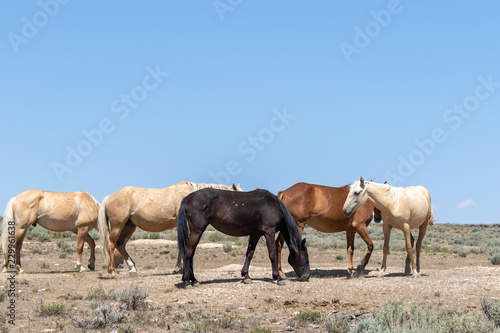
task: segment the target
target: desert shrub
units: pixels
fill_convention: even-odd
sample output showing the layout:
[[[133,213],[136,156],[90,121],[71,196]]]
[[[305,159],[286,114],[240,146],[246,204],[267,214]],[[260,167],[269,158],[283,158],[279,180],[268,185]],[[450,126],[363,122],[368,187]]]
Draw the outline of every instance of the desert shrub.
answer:
[[[126,315],[123,311],[123,309],[117,310],[111,307],[106,305],[102,305],[95,309],[94,314],[95,312],[95,317],[86,317],[82,319],[75,321],[77,326],[86,330],[95,330],[102,329],[109,325],[110,326],[121,323],[126,319]]]
[[[454,253],[461,257],[466,257],[467,255],[467,253],[463,246],[457,245],[453,245],[451,249],[453,253]]]
[[[310,311],[306,311],[302,310],[293,318],[293,321],[303,324],[309,322],[313,322],[317,321],[320,317],[321,316],[319,312]]]
[[[489,259],[491,263],[491,264],[496,265],[500,265],[500,252],[497,252],[490,255]]]
[[[439,322],[440,324],[441,331],[445,332],[462,333],[491,332],[495,332],[495,326],[493,322],[486,319],[484,315],[477,313],[474,315],[461,314],[455,312],[443,317],[441,317]]]
[[[98,230],[96,229],[92,229],[89,233],[90,236],[95,240],[99,240],[100,238],[100,234]]]
[[[494,299],[488,300],[487,297],[483,297],[480,301],[483,311],[488,319],[494,322],[494,324],[498,327],[500,327],[500,302],[498,299]]]
[[[389,332],[388,328],[390,328],[390,332],[436,332],[438,321],[436,316],[431,314],[430,309],[426,308],[420,308],[413,304],[408,308],[404,306],[397,301],[390,301],[383,306],[382,308],[373,310],[373,318],[376,322],[374,330],[368,330],[367,332]],[[366,331],[356,331],[359,332],[364,332]]]
[[[69,243],[62,239],[58,240],[56,244],[57,244],[58,248],[59,248],[64,251],[70,251],[71,249],[71,245]]]
[[[262,328],[258,327],[260,328],[255,328],[250,331],[250,333],[272,333],[272,330],[268,328]]]
[[[57,302],[53,302],[51,303],[45,304],[41,303],[38,308],[38,311],[41,316],[48,316],[64,314],[66,311],[66,304],[62,302],[61,303]]]
[[[322,322],[322,326],[324,330],[328,333],[348,333],[350,330],[350,321],[349,317],[343,316],[340,315],[336,313],[336,314],[326,316],[324,320]]]
[[[225,242],[223,246],[223,249],[225,253],[228,253],[232,251],[233,247],[232,248],[232,243],[230,242]]]
[[[51,238],[48,234],[41,234],[37,237],[37,241],[40,242],[50,242],[52,240],[52,236]]]
[[[106,292],[104,289],[100,288],[92,288],[86,298],[88,300],[101,300],[101,301],[113,299],[113,297],[108,294],[106,294]]]
[[[37,262],[37,265],[42,269],[46,269],[50,268],[50,264],[48,262],[44,261],[39,261],[41,262]]]
[[[113,291],[109,294],[115,299],[125,306],[127,310],[132,310],[145,309],[146,305],[145,299],[149,296],[146,290],[139,288],[137,286],[131,289],[122,291],[121,292]]]

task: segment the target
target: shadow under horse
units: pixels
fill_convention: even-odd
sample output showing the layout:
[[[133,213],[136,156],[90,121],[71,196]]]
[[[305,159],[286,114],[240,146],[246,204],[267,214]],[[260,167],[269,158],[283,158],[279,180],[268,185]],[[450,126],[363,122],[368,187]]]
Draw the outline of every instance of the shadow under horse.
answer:
[[[204,231],[208,225],[212,225],[215,229],[225,234],[237,237],[250,236],[244,265],[241,271],[245,283],[252,283],[248,271],[251,260],[260,237],[265,237],[272,268],[272,278],[280,285],[285,284],[278,271],[275,241],[275,234],[279,231],[284,237],[290,251],[288,261],[301,281],[309,280],[310,273],[309,260],[304,238],[302,242],[299,231],[293,218],[281,201],[267,190],[258,189],[250,192],[234,192],[207,188],[191,193],[182,200],[177,219],[178,242],[179,252],[184,263],[182,281],[186,287],[199,284],[194,275],[193,264],[193,258],[197,246]]]

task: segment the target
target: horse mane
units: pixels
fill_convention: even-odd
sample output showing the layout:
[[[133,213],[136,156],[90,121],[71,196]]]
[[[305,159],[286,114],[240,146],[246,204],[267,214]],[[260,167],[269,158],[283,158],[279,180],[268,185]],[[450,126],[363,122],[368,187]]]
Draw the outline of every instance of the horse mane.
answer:
[[[287,232],[289,236],[289,239],[290,243],[294,243],[297,247],[297,250],[300,251],[301,237],[296,223],[295,220],[289,211],[279,198],[277,197],[279,204],[284,215]],[[290,244],[287,245],[290,246]]]
[[[91,199],[96,205],[98,209],[100,206],[100,204],[94,196],[89,192],[85,192]]]
[[[196,191],[205,188],[210,188],[226,190],[230,190],[230,191],[234,190],[233,186],[232,185],[230,186],[219,184],[218,184],[196,183],[188,181],[185,182],[192,187],[193,191]]]
[[[368,182],[371,183],[376,184],[381,187],[387,192],[389,192],[389,200],[394,201],[398,200],[399,196],[400,196],[404,189],[403,187],[392,186],[388,184],[383,184],[372,182]]]

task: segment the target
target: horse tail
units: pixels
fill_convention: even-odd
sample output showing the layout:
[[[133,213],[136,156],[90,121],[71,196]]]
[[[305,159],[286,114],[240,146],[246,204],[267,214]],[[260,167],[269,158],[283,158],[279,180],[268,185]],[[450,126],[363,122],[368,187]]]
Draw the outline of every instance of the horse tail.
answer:
[[[185,259],[186,245],[189,235],[189,230],[188,226],[187,219],[185,204],[187,196],[186,198],[185,196],[181,202],[177,218],[177,223],[178,245],[179,255],[183,262]],[[187,267],[184,264],[183,267]]]
[[[107,218],[106,213],[106,202],[109,197],[110,196],[106,196],[102,202],[99,209],[98,220],[98,228],[100,235],[100,239],[102,239],[103,246],[103,250],[105,257],[105,261],[108,266],[110,262],[111,248],[109,243],[109,227]]]
[[[428,225],[434,225],[434,222],[438,221],[436,219],[435,221],[433,214],[432,207],[428,210],[430,210],[430,214],[428,215],[430,215],[427,222]]]
[[[301,239],[299,231],[296,223],[293,217],[282,201],[278,197],[278,202],[284,217],[286,229],[285,236],[285,240],[289,248],[293,243],[296,247],[299,252],[301,248]]]
[[[1,247],[3,252],[4,258],[4,266],[7,262],[8,254],[8,236],[9,236],[8,232],[9,226],[11,227],[17,225],[14,216],[13,207],[16,197],[12,197],[9,201],[6,208],[3,219],[2,229],[1,238],[0,236]],[[12,221],[14,224],[10,224]]]

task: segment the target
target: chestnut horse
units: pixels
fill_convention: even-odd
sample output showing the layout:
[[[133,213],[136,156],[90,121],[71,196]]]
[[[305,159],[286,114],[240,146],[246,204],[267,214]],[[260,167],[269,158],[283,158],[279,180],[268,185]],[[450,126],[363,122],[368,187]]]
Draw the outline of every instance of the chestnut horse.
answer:
[[[36,226],[37,223],[46,229],[57,232],[71,231],[77,234],[77,262],[76,269],[84,271],[81,260],[84,245],[84,241],[88,243],[91,253],[88,268],[94,271],[95,265],[95,243],[88,232],[97,227],[97,220],[99,208],[99,204],[93,196],[86,192],[81,191],[68,193],[53,192],[36,190],[29,190],[19,194],[8,202],[4,217],[2,231],[3,269],[4,273],[9,268],[14,268],[14,263],[9,263],[9,250],[13,251],[9,245],[15,243],[15,267],[21,274],[21,249],[27,230],[31,225]],[[10,235],[14,236],[12,243],[8,237]]]
[[[308,225],[321,232],[332,233],[346,231],[347,240],[348,268],[349,273],[358,275],[362,274],[369,261],[373,248],[373,243],[369,235],[367,228],[373,217],[373,213],[375,213],[375,222],[380,222],[380,212],[372,204],[368,203],[362,206],[351,217],[347,217],[342,214],[342,208],[349,191],[349,185],[337,188],[300,182],[283,191],[277,193],[279,197],[295,219],[301,235],[306,225]],[[367,244],[367,251],[365,256],[355,273],[353,265],[354,242],[356,231]],[[281,264],[281,252],[283,244],[283,239],[280,234],[276,241],[279,271],[283,275]]]
[[[364,181],[362,176],[359,181],[354,182],[350,187],[350,192],[344,204],[343,211],[344,215],[349,216],[357,211],[358,207],[362,207],[367,203],[372,204],[380,210],[384,221],[383,226],[384,237],[383,258],[382,266],[378,275],[383,276],[386,269],[386,261],[389,250],[390,233],[393,227],[402,230],[405,237],[407,254],[405,270],[406,275],[411,273],[414,277],[420,277],[420,253],[423,239],[426,233],[426,229],[428,225],[433,225],[434,219],[431,204],[431,198],[428,190],[421,186],[412,186],[404,188]],[[414,240],[410,230],[415,228],[419,228],[418,239],[416,245],[416,265],[413,257],[413,250]]]
[[[117,275],[115,268],[117,257],[109,255],[116,249],[122,255],[129,268],[129,273],[135,275],[137,271],[134,263],[125,249],[126,244],[137,227],[150,232],[161,232],[176,227],[177,215],[181,201],[186,196],[192,192],[204,188],[216,188],[235,191],[243,191],[240,187],[235,185],[229,186],[214,184],[193,183],[186,181],[161,189],[143,188],[128,186],[104,198],[99,211],[98,226],[103,244],[103,249],[108,267],[108,271],[113,277]],[[177,266],[180,270],[180,260],[178,256]]]
[[[186,287],[198,284],[193,272],[193,257],[199,241],[205,229],[209,224],[222,233],[237,237],[250,236],[245,261],[241,273],[245,283],[252,283],[248,273],[250,262],[260,238],[264,235],[272,268],[272,277],[280,285],[284,284],[279,274],[276,261],[275,235],[278,230],[282,233],[290,251],[288,261],[301,281],[309,280],[310,272],[307,248],[305,244],[305,239],[302,241],[293,218],[280,200],[268,191],[260,189],[248,192],[233,192],[207,188],[192,193],[182,200],[178,215],[177,227],[179,252],[183,259],[184,264],[182,281]]]

